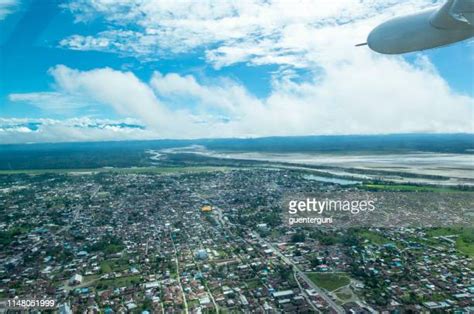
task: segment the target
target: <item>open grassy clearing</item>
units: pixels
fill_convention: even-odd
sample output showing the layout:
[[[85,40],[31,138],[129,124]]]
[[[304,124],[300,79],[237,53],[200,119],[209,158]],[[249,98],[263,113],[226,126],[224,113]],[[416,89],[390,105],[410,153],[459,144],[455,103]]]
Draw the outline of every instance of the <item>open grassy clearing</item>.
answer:
[[[386,244],[391,242],[390,240],[379,234],[371,231],[365,230],[357,232],[357,233],[361,238],[366,239],[372,243],[377,245],[381,245]]]
[[[443,236],[457,235],[456,242],[456,249],[461,253],[469,256],[474,257],[474,228],[456,227],[441,227],[439,228],[435,228],[427,230],[427,235],[432,238]]]
[[[348,285],[350,282],[350,278],[346,274],[342,273],[323,273],[314,272],[306,274],[317,286],[325,289],[329,291],[333,291],[341,287]]]
[[[459,189],[446,187],[426,186],[419,185],[397,184],[365,184],[361,187],[368,190],[383,191],[389,191],[412,192],[439,192],[443,193],[456,192],[460,192],[464,191]],[[469,192],[468,190],[464,192]]]

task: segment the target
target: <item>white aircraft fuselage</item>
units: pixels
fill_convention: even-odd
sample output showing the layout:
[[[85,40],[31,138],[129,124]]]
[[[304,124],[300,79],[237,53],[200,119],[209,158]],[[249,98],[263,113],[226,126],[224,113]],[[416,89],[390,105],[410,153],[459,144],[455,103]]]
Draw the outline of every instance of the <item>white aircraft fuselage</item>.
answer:
[[[406,16],[398,17],[385,22],[373,29],[369,35],[367,41],[368,46],[374,51],[385,54],[398,54],[428,49],[447,45],[467,39],[474,36],[474,0],[448,0],[442,7]]]

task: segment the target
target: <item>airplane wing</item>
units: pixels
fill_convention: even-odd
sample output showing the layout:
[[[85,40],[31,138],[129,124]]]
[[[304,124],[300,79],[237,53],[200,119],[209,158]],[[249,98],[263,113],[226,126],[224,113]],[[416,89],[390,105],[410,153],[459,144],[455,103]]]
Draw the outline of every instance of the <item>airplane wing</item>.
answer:
[[[368,46],[374,51],[386,54],[397,54],[423,50],[447,45],[470,38],[474,36],[474,0],[448,0],[445,4],[438,9],[433,9],[411,15],[394,18],[376,27],[369,35],[367,41]]]
[[[474,1],[464,0],[449,0],[438,10],[432,15],[430,19],[430,23],[435,27],[441,29],[446,29],[460,27],[472,27],[474,23],[473,24],[474,8]]]

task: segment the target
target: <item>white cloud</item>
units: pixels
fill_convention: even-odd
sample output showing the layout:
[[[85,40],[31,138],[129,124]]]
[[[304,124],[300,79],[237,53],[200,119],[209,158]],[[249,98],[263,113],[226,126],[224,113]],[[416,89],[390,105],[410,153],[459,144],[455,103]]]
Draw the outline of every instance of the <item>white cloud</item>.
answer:
[[[10,14],[14,12],[19,3],[18,4],[18,0],[0,0],[0,21],[4,19]]]
[[[201,85],[191,76],[180,76],[176,74],[162,75],[156,72],[150,83],[158,95],[165,96],[172,102],[177,102],[181,96],[191,96],[196,104],[208,111],[214,111],[226,116],[229,122],[225,123],[215,122],[217,131],[220,136],[256,136],[279,135],[332,134],[365,134],[419,132],[473,132],[474,102],[472,98],[452,92],[446,82],[438,76],[432,64],[425,58],[421,57],[416,65],[410,65],[398,58],[374,57],[364,53],[351,63],[335,64],[327,67],[324,75],[313,82],[296,83],[289,79],[282,79],[274,81],[272,93],[266,99],[259,99],[250,94],[243,86],[228,80],[212,85]]]
[[[421,63],[417,66],[412,66],[399,59],[366,56],[357,58],[356,61],[327,67],[324,79],[311,83],[296,84],[289,81],[276,82],[275,91],[266,102],[272,109],[273,121],[284,126],[285,131],[293,130],[296,134],[365,134],[388,133],[421,132],[473,132],[474,103],[472,98],[453,93],[445,81],[434,72],[431,64],[425,65]],[[303,131],[302,124],[307,131]]]
[[[241,137],[254,136],[326,134],[365,134],[427,132],[474,132],[474,102],[472,98],[454,93],[426,58],[422,57],[412,66],[399,58],[376,57],[363,53],[349,63],[339,63],[326,67],[324,75],[313,81],[297,83],[288,78],[274,79],[272,93],[262,100],[249,93],[245,87],[234,81],[224,78],[209,84],[199,82],[194,76],[186,75],[154,73],[149,83],[141,81],[132,72],[122,72],[106,68],[87,71],[79,71],[60,65],[49,70],[54,78],[58,93],[79,94],[115,109],[118,113],[135,118],[144,123],[147,136],[158,138]],[[146,133],[134,131],[126,136],[141,138]],[[99,131],[86,130],[89,135]],[[80,133],[84,129],[74,129],[74,132]],[[79,134],[73,134],[72,138],[78,138]],[[119,139],[123,134],[115,133]]]
[[[110,6],[110,0],[80,1],[71,2],[67,7],[76,17],[76,21],[87,21],[100,16],[105,19],[110,28],[96,34],[83,35],[77,34],[62,40],[59,45],[73,49],[113,51],[147,60],[160,58],[165,55],[188,52],[201,48],[205,50],[206,60],[217,68],[240,62],[258,65],[263,64],[281,64],[299,67],[306,67],[320,61],[320,57],[334,52],[332,42],[336,41],[341,42],[343,47],[353,49],[354,44],[365,41],[368,31],[379,22],[395,15],[408,13],[436,5],[430,0],[375,0],[365,1],[343,0],[334,1],[330,0],[317,1],[307,0],[292,1],[278,0],[271,1],[257,0],[229,1],[144,1],[122,0]],[[344,33],[340,33],[340,28],[345,28]]]
[[[241,85],[229,79],[221,79],[215,84],[206,85],[200,84],[192,75],[181,76],[175,73],[164,75],[155,71],[149,84],[158,96],[171,104],[176,104],[182,102],[187,102],[193,104],[194,111],[202,114],[210,111],[225,116],[229,116],[237,119],[243,108],[254,108],[260,104],[260,101],[248,93],[248,91]]]
[[[9,95],[8,99],[13,102],[21,102],[33,105],[44,111],[60,115],[77,114],[79,109],[83,109],[91,105],[87,99],[78,95],[72,95],[60,92],[36,92],[34,93],[14,93]]]
[[[169,116],[168,110],[160,103],[148,85],[140,81],[135,75],[130,72],[124,72],[113,70],[109,68],[104,68],[87,71],[80,71],[72,69],[62,65],[58,65],[48,71],[53,77],[58,90],[69,95],[81,95],[98,103],[109,105],[118,113],[127,116],[138,117],[151,128],[173,129],[171,123],[166,117]]]
[[[34,119],[0,118],[0,143],[4,144],[17,143],[61,142],[92,141],[122,140],[139,139],[151,139],[156,138],[156,134],[150,131],[145,129],[133,119],[126,119],[117,121],[111,120],[102,120],[86,118],[77,118],[64,120],[46,119]]]

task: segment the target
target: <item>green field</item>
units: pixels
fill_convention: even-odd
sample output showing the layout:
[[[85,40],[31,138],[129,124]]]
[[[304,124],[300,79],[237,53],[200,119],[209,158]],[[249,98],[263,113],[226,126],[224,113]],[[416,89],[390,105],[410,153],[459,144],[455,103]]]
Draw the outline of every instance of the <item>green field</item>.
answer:
[[[227,167],[201,166],[189,167],[142,167],[120,168],[106,168],[62,169],[36,169],[4,170],[0,170],[0,175],[23,174],[36,175],[52,173],[53,174],[79,174],[100,173],[104,172],[123,173],[151,173],[156,174],[179,173],[194,173],[214,171],[223,171],[231,169]]]
[[[454,235],[458,235],[456,242],[456,249],[463,254],[467,255],[474,258],[474,232],[473,228],[451,227],[441,227],[439,228],[435,228],[427,230],[427,235],[432,238],[441,236]]]
[[[307,275],[310,279],[312,281],[319,287],[323,288],[329,291],[333,291],[341,287],[348,285],[350,282],[350,278],[343,273],[321,273],[313,272],[311,273],[307,273]]]
[[[377,233],[371,231],[365,230],[357,232],[357,233],[361,238],[369,240],[372,243],[377,245],[381,245],[392,242],[390,240]]]
[[[112,272],[112,267],[109,262],[108,262],[105,261],[100,264],[100,268],[102,273],[107,273]]]
[[[247,284],[248,289],[254,289],[260,286],[261,286],[261,284],[260,280],[256,279],[251,279],[253,280],[246,281],[246,286]]]
[[[361,187],[368,190],[387,191],[413,192],[461,192],[463,191],[458,189],[445,187],[427,186],[423,186],[403,184],[365,184]]]
[[[121,257],[123,258],[113,259],[109,259],[105,260],[100,263],[100,268],[102,272],[103,273],[116,272],[120,272],[125,270],[129,268],[130,266],[128,259],[125,257]]]
[[[96,282],[95,284],[97,288],[102,289],[115,288],[131,286],[140,283],[140,276],[138,275],[133,275],[129,276],[126,276],[117,278],[107,279],[102,279]]]
[[[338,292],[336,292],[336,295],[340,300],[345,301],[346,301],[352,298],[352,294],[348,293]]]
[[[431,237],[435,237],[451,235],[457,234],[461,233],[459,228],[441,227],[438,228],[432,228],[428,230],[427,230],[426,234]]]
[[[460,252],[469,256],[470,257],[474,257],[474,243],[471,242],[471,243],[466,242],[462,237],[459,237],[456,242],[456,249],[460,251]]]

